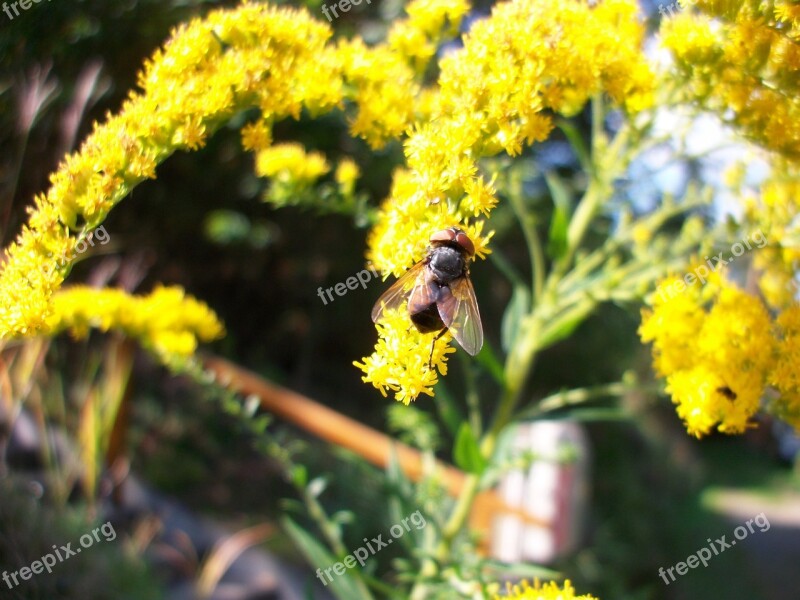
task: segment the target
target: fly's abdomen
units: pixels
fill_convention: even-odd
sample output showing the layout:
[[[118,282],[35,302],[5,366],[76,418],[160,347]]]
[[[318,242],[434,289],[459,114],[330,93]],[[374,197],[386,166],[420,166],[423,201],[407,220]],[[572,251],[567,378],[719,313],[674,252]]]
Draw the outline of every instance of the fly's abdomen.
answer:
[[[409,315],[416,328],[422,333],[428,333],[442,330],[445,326],[439,314],[436,303],[432,303],[426,307],[422,308],[415,313],[410,305],[409,308]]]

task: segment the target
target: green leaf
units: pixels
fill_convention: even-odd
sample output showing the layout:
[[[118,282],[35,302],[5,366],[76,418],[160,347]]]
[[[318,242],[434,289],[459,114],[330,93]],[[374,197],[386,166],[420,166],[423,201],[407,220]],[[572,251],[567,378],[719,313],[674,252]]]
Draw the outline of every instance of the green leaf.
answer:
[[[292,465],[290,472],[290,475],[293,483],[298,487],[302,488],[306,486],[308,479],[308,473],[306,467],[303,465]]]
[[[585,320],[585,316],[580,316],[573,319],[561,323],[557,329],[548,332],[547,336],[542,338],[539,344],[541,348],[544,348],[552,345],[570,336],[581,323]]]
[[[480,475],[485,469],[487,465],[487,461],[481,456],[479,445],[472,429],[467,422],[463,422],[460,428],[456,439],[453,456],[455,464],[460,468],[466,472]]]
[[[571,210],[571,200],[569,191],[561,179],[553,172],[549,172],[544,175],[554,203],[554,210],[550,225],[548,244],[548,254],[555,260],[561,258],[567,250],[567,236]]]
[[[320,568],[324,570],[340,561],[318,542],[316,538],[289,518],[284,516],[282,523],[284,528],[305,557],[312,569]],[[327,588],[338,600],[356,600],[366,598],[352,578],[360,576],[356,573],[351,573],[349,569],[344,575],[334,576],[332,581],[328,582]]]
[[[570,336],[577,329],[579,325],[585,321],[597,305],[593,302],[585,302],[566,311],[553,323],[548,323],[548,327],[542,335],[539,341],[538,345],[540,349],[546,348]]]
[[[569,141],[581,165],[583,171],[587,173],[592,173],[592,161],[590,153],[579,129],[569,121],[565,119],[559,119],[556,124],[563,132]]]
[[[507,308],[503,316],[501,327],[501,342],[504,351],[508,353],[513,348],[523,320],[530,310],[531,299],[530,292],[527,286],[519,285],[513,287],[511,299]]]

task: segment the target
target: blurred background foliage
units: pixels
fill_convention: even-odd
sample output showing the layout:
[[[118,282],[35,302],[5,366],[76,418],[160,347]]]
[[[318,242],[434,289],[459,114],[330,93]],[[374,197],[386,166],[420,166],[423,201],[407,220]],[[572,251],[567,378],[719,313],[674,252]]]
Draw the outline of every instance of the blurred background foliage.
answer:
[[[399,409],[363,383],[351,360],[368,352],[375,338],[369,311],[385,285],[376,279],[325,306],[316,291],[344,281],[362,269],[367,222],[352,215],[317,214],[294,206],[277,210],[260,201],[267,185],[252,174],[252,158],[241,151],[235,125],[219,132],[201,152],[175,155],[112,212],[105,225],[112,242],[88,251],[69,281],[107,281],[142,293],[158,282],[177,284],[209,304],[225,322],[228,334],[211,349],[375,428],[387,430],[387,410]],[[766,597],[757,572],[741,565],[751,554],[727,554],[708,568],[665,588],[656,573],[697,549],[697,527],[720,535],[732,529],[706,502],[714,488],[733,486],[769,494],[799,488],[790,466],[778,459],[769,434],[699,441],[688,438],[666,400],[635,394],[619,410],[572,415],[586,419],[594,450],[592,507],[584,549],[556,566],[571,574],[577,586],[605,599]],[[47,187],[47,176],[107,112],[117,110],[145,60],[177,24],[212,8],[237,3],[199,0],[59,0],[36,5],[12,20],[0,13],[0,205],[4,245],[16,235],[33,195]],[[238,416],[221,414],[218,403],[201,401],[196,384],[172,377],[139,352],[127,367],[131,380],[132,408],[127,452],[133,470],[157,489],[176,498],[199,513],[238,527],[266,520],[277,523],[294,491],[273,459],[260,452],[254,435],[242,430]],[[626,306],[606,306],[569,338],[544,355],[534,373],[536,398],[561,389],[618,380],[626,364],[648,374],[649,354],[637,343],[638,312]],[[304,441],[295,458],[313,476],[328,473],[329,488],[321,499],[331,513],[344,508],[356,515],[345,531],[350,548],[387,523],[385,474],[276,421],[270,433],[288,444]],[[78,537],[84,526],[71,526],[75,509],[94,516],[93,504],[69,485],[51,498],[10,476],[0,478],[0,566],[12,555],[37,557],[54,543]],[[86,342],[54,339],[39,367],[28,375],[40,402],[15,389],[44,419],[77,433],[100,355],[116,342],[94,333]],[[275,129],[275,140],[297,140],[329,157],[353,156],[362,170],[357,190],[374,206],[387,194],[391,172],[403,159],[398,144],[376,154],[347,135],[346,124],[337,115],[282,123]],[[86,575],[71,588],[99,590],[84,598],[156,598],[159,578],[111,543],[107,551],[70,563],[70,570]],[[499,348],[501,320],[512,290],[490,261],[472,269],[489,344]],[[335,21],[337,35],[357,34],[376,41],[402,10],[402,2],[372,0]],[[492,215],[496,254],[521,271],[527,268],[522,234],[506,202]],[[555,168],[568,185],[580,170],[564,139],[557,135],[524,156],[522,166]],[[523,182],[528,200],[548,206],[544,181],[533,177]],[[300,562],[298,553],[281,533],[267,542],[276,553]],[[376,556],[378,575],[394,557],[389,551]],[[63,597],[29,586],[30,598]],[[458,377],[448,377],[449,393],[459,395]],[[434,404],[423,399],[413,408],[433,413]],[[319,0],[309,0],[305,6],[321,17]],[[77,485],[78,478],[61,472],[61,481]],[[416,432],[426,445],[436,437]],[[587,114],[576,121],[588,132]],[[489,10],[486,3],[477,5],[475,15]],[[711,580],[716,594],[705,593]],[[439,447],[453,447],[448,438]]]

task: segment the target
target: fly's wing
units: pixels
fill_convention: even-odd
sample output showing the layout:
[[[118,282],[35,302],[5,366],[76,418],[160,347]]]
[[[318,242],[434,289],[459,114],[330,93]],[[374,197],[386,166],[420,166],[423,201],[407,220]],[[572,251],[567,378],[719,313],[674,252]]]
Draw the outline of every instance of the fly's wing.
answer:
[[[473,285],[467,275],[457,279],[449,284],[449,293],[444,292],[446,288],[442,288],[442,293],[437,305],[442,320],[458,342],[467,353],[474,356],[479,352],[483,344],[483,330]]]
[[[424,263],[422,262],[416,264],[403,274],[400,277],[387,291],[382,294],[373,307],[371,315],[372,321],[377,323],[382,317],[385,310],[399,308],[403,303],[412,293],[417,286],[424,282],[424,278],[419,277],[423,274]]]

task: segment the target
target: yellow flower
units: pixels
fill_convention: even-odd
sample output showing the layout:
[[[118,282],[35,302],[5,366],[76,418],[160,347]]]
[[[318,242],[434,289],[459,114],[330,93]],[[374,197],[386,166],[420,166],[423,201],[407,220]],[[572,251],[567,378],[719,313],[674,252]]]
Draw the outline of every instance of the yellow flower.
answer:
[[[798,367],[800,363],[800,306],[796,303],[780,314],[777,320],[779,335],[777,354],[777,360],[770,376],[770,382],[778,391],[780,395],[772,407],[773,412],[800,431],[800,371]]]
[[[464,0],[416,0],[407,6],[408,19],[400,21],[393,25],[389,32],[388,38],[389,46],[399,54],[410,60],[417,71],[422,72],[436,52],[438,45],[444,37],[457,34],[460,22],[470,9],[469,3]]]
[[[468,179],[465,185],[465,191],[466,197],[462,198],[460,205],[463,211],[476,217],[481,214],[488,216],[490,212],[497,204],[497,200],[492,182],[486,183],[481,176]]]
[[[643,310],[642,323],[639,332],[643,342],[653,342],[654,367],[657,373],[663,376],[679,370],[690,368],[692,364],[689,353],[690,345],[702,325],[704,314],[699,296],[699,284],[686,290],[682,279],[673,276],[661,282],[654,295],[654,310]]]
[[[723,52],[720,46],[721,41],[720,34],[715,31],[714,22],[709,18],[703,15],[684,13],[670,19],[665,19],[662,23],[661,31],[662,41],[672,52],[681,65],[703,65],[712,64],[722,56]]]
[[[261,176],[276,178],[282,182],[303,186],[311,185],[320,177],[328,172],[330,168],[322,153],[315,152],[307,153],[300,144],[292,143],[273,145],[258,151],[256,159],[256,173]]]
[[[408,129],[414,118],[416,97],[420,87],[414,72],[400,55],[383,45],[369,49],[361,39],[339,42],[336,55],[344,80],[352,90],[347,96],[357,104],[357,111],[350,123],[351,133],[363,137],[371,147],[377,149],[383,147],[389,140],[398,138]]]
[[[272,133],[270,125],[263,121],[258,121],[244,126],[241,131],[242,139],[242,145],[245,150],[252,151],[256,151],[266,149],[272,144]]]
[[[698,280],[683,291],[673,292],[674,280],[662,283],[654,297],[653,310],[644,310],[640,334],[643,342],[653,342],[654,367],[657,373],[667,379],[667,389],[690,434],[700,437],[715,429],[724,433],[742,433],[749,425],[749,419],[760,409],[760,401],[769,382],[776,346],[769,315],[760,300],[737,289],[723,280],[719,273],[713,273],[704,287]]]
[[[789,0],[778,0],[774,3],[775,5],[774,12],[776,20],[791,25],[790,32],[796,32],[800,29],[800,5]],[[797,33],[794,33],[793,37],[797,37]]]
[[[189,296],[179,287],[158,287],[148,296],[132,296],[120,289],[97,289],[84,286],[74,286],[58,292],[54,297],[54,310],[48,321],[49,330],[54,333],[67,330],[77,337],[85,337],[91,328],[107,331],[114,330],[136,339],[146,348],[154,352],[166,364],[175,365],[192,354],[200,341],[210,341],[221,337],[224,333],[223,325],[207,305]]]
[[[800,24],[797,19],[798,9],[795,2],[780,1],[776,2],[706,2],[694,3],[698,11],[684,11],[675,17],[661,20],[661,35],[664,45],[673,53],[678,69],[671,76],[687,100],[724,117],[725,121],[745,136],[760,145],[795,160],[800,154],[800,79],[796,76],[800,65]]]
[[[338,165],[335,174],[335,179],[339,186],[342,193],[349,196],[353,191],[360,172],[356,163],[350,159],[343,159]]]
[[[355,366],[365,372],[363,382],[370,383],[385,397],[388,391],[393,392],[396,400],[408,404],[422,393],[433,396],[433,387],[438,381],[436,370],[444,376],[447,372],[447,354],[455,352],[455,348],[448,346],[452,336],[448,332],[432,345],[436,333],[422,334],[414,327],[405,309],[386,310],[382,320],[376,325],[379,336],[375,351],[371,356],[364,358],[362,363],[354,362]],[[429,359],[434,369],[429,369]]]
[[[546,583],[542,586],[537,578],[532,587],[527,581],[523,581],[521,586],[508,584],[507,594],[502,596],[496,595],[493,600],[597,600],[597,598],[588,594],[582,595],[575,595],[575,590],[568,579],[562,587],[553,582]]]

